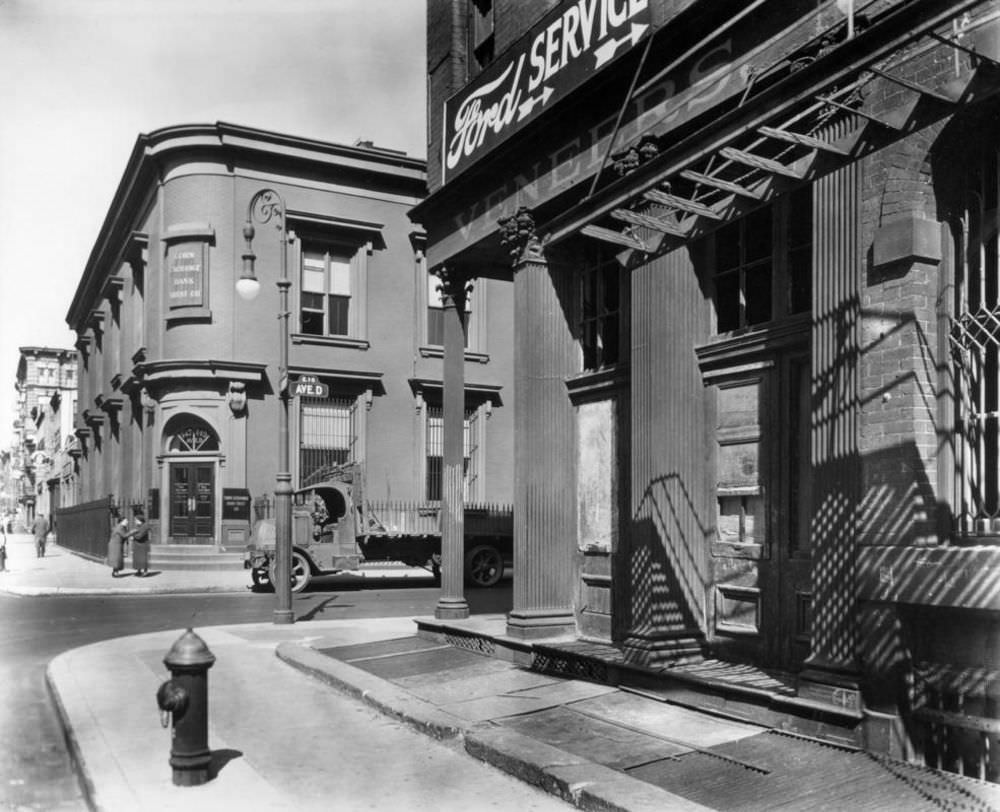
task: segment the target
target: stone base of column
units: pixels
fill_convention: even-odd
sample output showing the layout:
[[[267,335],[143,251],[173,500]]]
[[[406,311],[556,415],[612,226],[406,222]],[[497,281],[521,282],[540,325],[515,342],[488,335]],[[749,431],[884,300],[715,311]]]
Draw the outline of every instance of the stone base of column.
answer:
[[[798,674],[798,698],[828,706],[835,711],[861,714],[863,709],[861,689],[862,676],[859,670],[854,667],[811,659],[806,662],[805,668]]]
[[[464,597],[457,598],[441,597],[435,608],[434,618],[445,620],[458,619],[464,619],[469,617],[470,613],[468,604]]]
[[[683,629],[679,630],[644,632],[633,631],[627,635],[622,647],[625,664],[640,666],[647,668],[656,668],[693,661],[702,658],[703,635],[696,629]]]
[[[576,623],[574,614],[571,609],[546,609],[544,610],[514,610],[509,613],[507,619],[507,636],[519,639],[536,639],[569,635],[574,635],[576,631]]]

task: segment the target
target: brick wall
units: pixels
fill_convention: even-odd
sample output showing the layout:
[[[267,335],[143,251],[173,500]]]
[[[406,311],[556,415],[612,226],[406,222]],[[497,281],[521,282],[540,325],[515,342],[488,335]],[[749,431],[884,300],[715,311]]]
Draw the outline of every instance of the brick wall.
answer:
[[[939,439],[938,399],[940,395],[939,366],[947,363],[939,339],[939,276],[941,269],[943,228],[938,200],[943,168],[934,164],[934,150],[949,122],[945,120],[912,134],[865,160],[863,192],[863,245],[868,249],[862,286],[861,449],[863,464],[863,498],[858,537],[863,544],[935,544],[939,539],[939,492],[936,469]],[[950,49],[941,47],[913,55],[910,62],[892,67],[892,73],[930,88],[948,78],[952,66]],[[876,115],[897,114],[916,102],[916,93],[880,77],[866,88],[865,107]]]

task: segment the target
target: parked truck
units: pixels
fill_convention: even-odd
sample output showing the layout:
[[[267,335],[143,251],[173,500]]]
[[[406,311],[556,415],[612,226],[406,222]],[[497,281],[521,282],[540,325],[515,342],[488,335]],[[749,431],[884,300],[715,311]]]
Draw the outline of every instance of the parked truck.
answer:
[[[293,593],[305,589],[313,576],[357,571],[363,561],[398,561],[410,566],[423,568],[440,578],[441,554],[440,503],[378,501],[366,499],[363,468],[357,464],[329,468],[319,472],[292,494],[292,552],[291,573]],[[512,509],[510,505],[466,503],[464,514],[464,575],[469,584],[482,587],[494,586],[501,580],[506,563],[512,556]],[[270,585],[274,580],[275,532],[273,517],[263,517],[254,522],[252,543],[245,550],[244,567],[250,570],[254,586]]]

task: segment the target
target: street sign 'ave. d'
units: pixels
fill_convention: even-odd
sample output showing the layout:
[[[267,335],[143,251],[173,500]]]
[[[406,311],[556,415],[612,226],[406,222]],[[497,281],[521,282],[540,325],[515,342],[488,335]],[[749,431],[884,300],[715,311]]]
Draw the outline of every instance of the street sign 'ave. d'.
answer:
[[[632,48],[649,32],[651,20],[648,0],[578,0],[559,4],[473,82],[445,102],[442,181],[447,182],[520,129],[545,109]]]
[[[320,382],[316,376],[306,375],[302,375],[292,383],[291,394],[294,397],[303,396],[308,397],[325,398],[329,398],[329,388],[327,384]]]

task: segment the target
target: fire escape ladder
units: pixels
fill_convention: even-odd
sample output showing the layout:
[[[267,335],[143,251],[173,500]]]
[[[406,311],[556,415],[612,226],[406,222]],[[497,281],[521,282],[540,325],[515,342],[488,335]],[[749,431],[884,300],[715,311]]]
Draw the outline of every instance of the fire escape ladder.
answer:
[[[802,180],[804,174],[776,160],[771,159],[743,150],[732,147],[723,147],[719,152],[720,156],[727,160],[742,164],[767,173],[779,175],[797,180]]]
[[[624,209],[614,209],[611,214],[613,218],[639,227],[648,228],[661,233],[678,237],[685,237],[689,229],[680,224],[661,218]]]
[[[757,132],[766,137],[783,141],[810,149],[845,157],[849,155],[849,150],[810,135],[800,133],[785,129],[768,126],[760,126]]]
[[[723,215],[710,207],[692,200],[651,188],[643,193],[643,198],[648,201],[666,206],[713,220],[723,220]]]
[[[581,234],[600,240],[643,252],[647,251],[645,243],[630,233],[621,232],[595,225],[591,224],[584,226],[581,230]]]
[[[683,170],[678,174],[685,179],[751,200],[758,201],[762,199],[762,194],[757,191],[724,179],[691,170]]]

